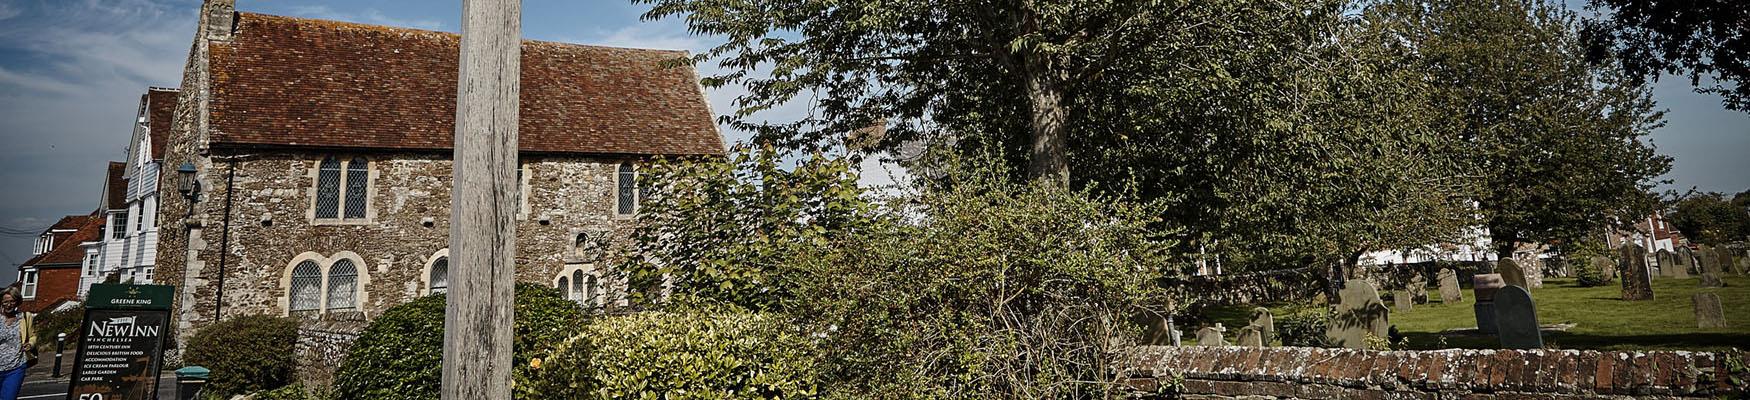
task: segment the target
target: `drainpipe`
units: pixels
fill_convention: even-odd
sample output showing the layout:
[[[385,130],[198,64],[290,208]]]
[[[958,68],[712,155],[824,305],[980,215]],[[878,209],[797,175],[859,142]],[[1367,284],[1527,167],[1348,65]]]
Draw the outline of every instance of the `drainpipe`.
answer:
[[[229,229],[231,225],[236,162],[235,157],[228,160],[224,214],[221,231],[221,250],[219,262],[217,297],[215,305],[214,323],[221,321],[224,296],[226,269],[229,252]]]

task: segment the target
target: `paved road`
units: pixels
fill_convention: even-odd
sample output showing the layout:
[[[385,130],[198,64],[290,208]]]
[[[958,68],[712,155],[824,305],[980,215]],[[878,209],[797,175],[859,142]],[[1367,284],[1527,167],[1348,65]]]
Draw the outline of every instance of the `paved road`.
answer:
[[[20,393],[19,400],[56,400],[66,398],[66,393],[69,387],[67,376],[71,374],[73,353],[69,351],[63,359],[62,376],[58,378],[52,376],[53,358],[52,354],[45,354],[45,360],[27,372],[24,384]],[[174,374],[167,371],[161,375],[158,398],[165,400],[175,400],[175,379]]]

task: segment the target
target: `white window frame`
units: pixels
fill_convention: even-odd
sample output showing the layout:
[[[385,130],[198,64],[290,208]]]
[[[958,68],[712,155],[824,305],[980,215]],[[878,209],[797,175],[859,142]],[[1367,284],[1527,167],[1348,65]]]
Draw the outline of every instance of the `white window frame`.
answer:
[[[446,278],[445,293],[449,287],[447,277],[448,277],[449,267],[453,266],[453,260],[449,260],[449,249],[445,248],[435,252],[427,258],[424,263],[424,267],[421,271],[419,278],[420,284],[420,292],[424,295],[430,295],[434,294],[431,279],[433,270],[438,260],[442,260],[446,262]]]
[[[30,300],[36,297],[38,288],[39,270],[32,268],[28,268],[22,271],[19,281],[22,283],[21,292],[22,300]]]

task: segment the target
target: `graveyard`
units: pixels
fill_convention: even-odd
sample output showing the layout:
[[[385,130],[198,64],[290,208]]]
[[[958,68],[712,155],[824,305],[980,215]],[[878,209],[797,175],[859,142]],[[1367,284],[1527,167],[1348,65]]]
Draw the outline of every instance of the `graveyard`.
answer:
[[[1647,301],[1623,301],[1620,280],[1593,287],[1580,287],[1574,278],[1547,278],[1541,288],[1530,289],[1545,348],[1597,350],[1673,350],[1718,351],[1750,343],[1750,277],[1733,275],[1722,277],[1725,287],[1703,288],[1700,275],[1683,278],[1659,277],[1651,281],[1654,297]],[[1392,349],[1429,350],[1455,348],[1474,349],[1502,348],[1497,335],[1476,333],[1477,321],[1472,307],[1477,301],[1466,286],[1462,300],[1449,304],[1443,303],[1440,295],[1430,295],[1427,304],[1414,304],[1408,313],[1392,307],[1387,322],[1407,341]],[[1251,320],[1251,310],[1260,305],[1232,305],[1207,308],[1202,314],[1207,321],[1229,327],[1227,337],[1232,341],[1237,327],[1247,326]],[[1692,301],[1697,293],[1712,293],[1718,296],[1727,328],[1699,328]],[[1281,322],[1281,316],[1303,313],[1322,304],[1265,304]],[[1386,304],[1393,304],[1389,292],[1381,291]],[[1195,343],[1195,336],[1187,329],[1186,342]]]

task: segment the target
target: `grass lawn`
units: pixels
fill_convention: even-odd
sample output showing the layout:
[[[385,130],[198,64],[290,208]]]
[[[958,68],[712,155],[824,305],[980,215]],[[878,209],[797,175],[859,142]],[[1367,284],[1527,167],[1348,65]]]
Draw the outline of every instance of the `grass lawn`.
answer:
[[[1572,279],[1547,279],[1542,288],[1531,290],[1540,324],[1575,324],[1565,332],[1545,331],[1544,340],[1547,348],[1612,350],[1649,349],[1712,350],[1733,347],[1750,348],[1750,277],[1732,276],[1724,278],[1727,288],[1699,289],[1699,278],[1680,279],[1658,278],[1653,280],[1655,300],[1634,302],[1620,300],[1620,282],[1589,288],[1578,287]],[[1440,303],[1437,288],[1430,288],[1431,303],[1416,306],[1409,313],[1392,312],[1389,319],[1408,340],[1411,349],[1470,348],[1497,348],[1499,341],[1492,335],[1451,333],[1447,330],[1475,327],[1472,292],[1466,288],[1463,302],[1448,305]],[[1705,290],[1719,295],[1730,329],[1697,329],[1690,296]],[[1228,327],[1242,327],[1248,323],[1247,311],[1251,306],[1210,308],[1205,316]],[[1291,310],[1297,305],[1278,304],[1269,306],[1279,316]],[[1193,336],[1194,329],[1187,329],[1187,337]]]

